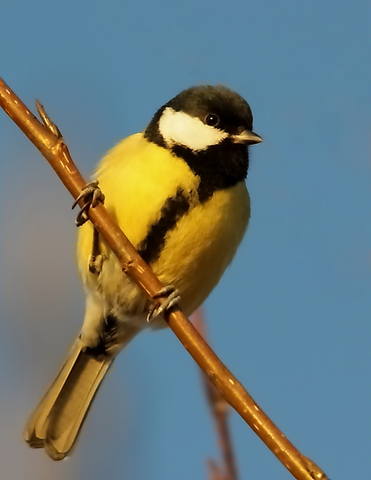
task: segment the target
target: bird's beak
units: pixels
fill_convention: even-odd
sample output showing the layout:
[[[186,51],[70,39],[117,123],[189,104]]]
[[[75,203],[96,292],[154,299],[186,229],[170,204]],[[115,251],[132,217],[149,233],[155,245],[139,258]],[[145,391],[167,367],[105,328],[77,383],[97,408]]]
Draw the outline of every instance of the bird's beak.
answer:
[[[257,144],[263,141],[263,140],[260,136],[253,132],[247,130],[243,130],[240,134],[231,135],[231,140],[232,138],[233,143],[242,144],[246,144],[250,145]]]

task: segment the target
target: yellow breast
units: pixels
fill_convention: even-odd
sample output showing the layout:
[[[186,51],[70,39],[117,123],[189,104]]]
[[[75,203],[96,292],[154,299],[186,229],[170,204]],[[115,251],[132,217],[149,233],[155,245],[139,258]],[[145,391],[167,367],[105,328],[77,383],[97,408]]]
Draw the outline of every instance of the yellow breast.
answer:
[[[181,305],[188,314],[192,313],[206,298],[219,280],[225,269],[231,261],[242,238],[248,222],[250,212],[248,192],[243,182],[234,187],[224,190],[218,191],[207,201],[194,207],[189,213],[180,219],[175,229],[169,233],[160,258],[154,263],[153,269],[164,284],[174,283],[181,293],[182,299]]]
[[[249,197],[244,183],[217,192],[205,202],[201,204],[197,201],[197,189],[200,179],[195,176],[183,160],[174,156],[167,150],[149,142],[139,133],[122,141],[104,157],[96,172],[101,188],[106,197],[106,205],[132,243],[136,246],[145,238],[151,225],[157,221],[164,203],[180,189],[187,193],[190,204],[189,211],[179,219],[174,228],[167,232],[161,253],[151,266],[164,284],[173,284],[179,289],[182,296],[182,306],[189,314],[204,300],[218,281],[224,270],[231,260],[242,237],[249,218]],[[78,266],[84,283],[88,289],[99,291],[107,305],[118,314],[120,309],[126,312],[139,309],[143,302],[143,297],[137,288],[123,275],[116,259],[107,247],[102,243],[102,249],[106,257],[100,277],[89,273],[88,266],[92,243],[92,225],[88,222],[79,229],[77,247]]]

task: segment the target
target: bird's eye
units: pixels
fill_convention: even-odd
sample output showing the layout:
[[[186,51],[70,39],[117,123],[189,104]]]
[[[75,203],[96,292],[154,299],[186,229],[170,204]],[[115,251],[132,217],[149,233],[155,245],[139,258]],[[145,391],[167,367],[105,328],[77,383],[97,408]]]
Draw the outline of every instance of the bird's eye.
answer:
[[[204,123],[210,126],[214,127],[218,125],[220,121],[218,114],[210,113],[208,114],[207,114],[204,120]]]

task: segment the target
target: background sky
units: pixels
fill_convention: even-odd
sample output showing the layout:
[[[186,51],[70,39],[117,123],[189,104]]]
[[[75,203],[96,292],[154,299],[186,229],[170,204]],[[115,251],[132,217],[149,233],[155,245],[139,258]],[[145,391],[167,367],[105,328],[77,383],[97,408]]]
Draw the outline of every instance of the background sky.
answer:
[[[144,128],[157,108],[182,89],[195,84],[224,83],[242,94],[253,107],[255,130],[265,138],[264,143],[252,149],[248,185],[252,199],[252,220],[236,259],[206,304],[210,340],[218,353],[266,411],[300,449],[318,463],[332,479],[371,478],[371,280],[370,41],[370,7],[367,1],[298,2],[293,0],[159,2],[101,1],[13,1],[1,6],[2,25],[0,33],[1,74],[28,105],[40,98],[63,132],[76,162],[87,175],[103,153],[122,137]],[[72,201],[41,156],[4,114],[0,114],[0,461],[3,478],[38,480],[153,479],[206,479],[206,458],[217,456],[217,445],[195,365],[170,331],[142,334],[121,354],[99,394],[72,457],[55,464],[40,451],[31,450],[20,439],[25,419],[55,374],[82,320],[83,296],[74,263],[74,215],[70,210]],[[290,475],[237,415],[231,415],[232,431],[242,480],[290,479]]]

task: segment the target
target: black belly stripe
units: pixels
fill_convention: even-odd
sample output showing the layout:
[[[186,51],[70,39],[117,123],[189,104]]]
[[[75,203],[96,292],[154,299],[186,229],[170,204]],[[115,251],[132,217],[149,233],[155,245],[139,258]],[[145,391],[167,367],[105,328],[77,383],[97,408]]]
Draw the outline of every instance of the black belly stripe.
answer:
[[[167,233],[175,227],[177,222],[190,208],[190,203],[183,190],[184,189],[178,189],[175,196],[169,197],[164,204],[161,210],[159,219],[151,225],[146,237],[138,246],[138,252],[147,263],[155,261],[159,256],[165,244],[166,237]]]

